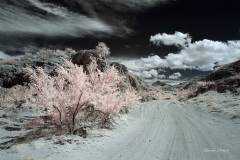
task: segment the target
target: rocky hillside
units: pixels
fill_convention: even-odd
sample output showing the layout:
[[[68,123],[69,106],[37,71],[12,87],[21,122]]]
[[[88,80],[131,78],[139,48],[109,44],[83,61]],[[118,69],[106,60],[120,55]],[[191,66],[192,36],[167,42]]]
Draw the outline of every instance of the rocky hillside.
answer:
[[[240,60],[237,61],[220,67],[206,77],[199,80],[190,81],[188,82],[182,83],[173,87],[168,87],[168,89],[170,89],[178,91],[192,91],[191,96],[197,96],[197,95],[208,91],[211,90],[217,91],[219,93],[224,93],[229,92],[233,94],[239,95],[240,93]]]
[[[27,65],[29,66],[36,67],[36,66],[44,68],[45,72],[51,75],[54,75],[54,69],[59,65],[64,64],[64,59],[69,60],[78,65],[83,65],[86,71],[86,66],[93,61],[96,61],[100,70],[103,71],[109,66],[114,65],[118,69],[120,74],[126,77],[125,83],[120,87],[132,87],[136,90],[146,90],[150,89],[147,83],[146,84],[143,80],[136,76],[131,74],[125,66],[116,62],[111,62],[113,63],[108,62],[103,58],[97,56],[94,50],[87,50],[76,52],[70,49],[66,49],[65,51],[55,50],[42,50],[34,54],[28,53],[22,56],[17,57],[8,59],[0,59],[0,88],[10,88],[18,84],[22,85],[28,81],[28,77],[26,77],[24,73],[24,69]]]

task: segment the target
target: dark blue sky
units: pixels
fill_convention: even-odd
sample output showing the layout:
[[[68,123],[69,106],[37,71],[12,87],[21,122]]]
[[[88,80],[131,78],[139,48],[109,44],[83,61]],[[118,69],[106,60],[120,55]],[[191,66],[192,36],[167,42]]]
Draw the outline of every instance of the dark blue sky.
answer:
[[[143,30],[147,34],[153,34],[157,32],[173,32],[177,30],[182,32],[186,32],[193,36],[193,39],[200,40],[205,38],[215,40],[222,40],[237,39],[239,38],[240,18],[240,8],[239,10],[240,2],[237,0],[178,0],[171,3],[166,4],[166,5],[153,8],[139,15],[140,19],[140,29]]]
[[[189,33],[192,37],[193,41],[207,39],[218,41],[236,40],[240,40],[240,4],[239,0],[169,0],[165,3],[161,3],[162,0],[141,0],[139,4],[132,0],[118,0],[114,1],[96,0],[90,0],[79,3],[74,3],[64,0],[35,0],[23,2],[12,0],[2,0],[0,4],[0,51],[13,54],[21,51],[26,52],[28,48],[33,49],[45,47],[58,48],[72,47],[77,50],[79,49],[94,48],[99,41],[104,41],[111,49],[112,55],[121,56],[132,56],[143,57],[153,52],[154,53],[163,56],[170,52],[175,52],[179,49],[175,47],[156,47],[149,42],[150,36],[160,33],[172,34],[176,31],[184,33]],[[68,10],[56,9],[68,17],[57,15],[52,8],[58,6],[64,6]],[[114,30],[113,32],[101,31],[102,28],[95,25],[100,23],[109,25],[107,29]],[[41,2],[53,3],[57,6],[47,6]],[[82,15],[88,17],[89,19],[80,16]],[[125,28],[129,29],[127,33]],[[94,22],[92,25],[88,24]]]
[[[149,43],[149,39],[151,35],[155,35],[157,33],[164,33],[173,34],[176,30],[184,33],[188,33],[193,37],[193,41],[207,39],[219,41],[235,40],[239,40],[240,38],[239,30],[240,26],[240,1],[236,0],[177,0],[166,4],[154,7],[147,10],[143,12],[136,14],[136,26],[133,27],[135,31],[135,35],[128,37],[126,42],[130,41],[129,42],[131,46],[135,43],[142,47],[139,49],[135,47],[136,52],[143,54],[146,54],[143,52],[160,52],[164,55],[169,52],[176,50],[176,48],[166,47],[154,47],[153,45],[146,47]]]
[[[112,36],[108,38],[99,38],[106,42],[110,47],[114,55],[142,56],[146,56],[151,53],[154,53],[163,56],[169,53],[178,51],[177,47],[156,47],[149,42],[150,36],[159,33],[173,34],[176,30],[185,33],[189,33],[193,40],[194,41],[208,39],[217,41],[238,40],[240,39],[240,1],[238,0],[177,0],[163,4],[137,12],[126,12],[127,16],[128,26],[130,28],[135,32],[122,38]],[[100,39],[90,38],[87,42],[85,37],[82,43],[86,43],[92,46]],[[94,43],[87,43],[91,41]]]

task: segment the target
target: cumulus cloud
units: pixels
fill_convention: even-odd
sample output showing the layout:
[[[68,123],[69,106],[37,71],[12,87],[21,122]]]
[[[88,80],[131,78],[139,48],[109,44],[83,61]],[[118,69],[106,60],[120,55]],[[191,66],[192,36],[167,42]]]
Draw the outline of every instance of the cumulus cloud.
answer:
[[[187,69],[187,68],[200,70],[207,71],[214,70],[214,66],[215,68],[217,63],[219,65],[227,64],[240,59],[240,41],[230,41],[226,42],[214,41],[206,39],[192,43],[190,38],[188,41],[188,45],[184,46],[182,42],[184,41],[178,41],[178,40],[169,42],[169,36],[162,36],[160,42],[156,41],[157,42],[153,41],[151,37],[150,41],[157,45],[161,42],[163,42],[170,45],[170,44],[174,45],[179,44],[184,48],[178,53],[170,53],[163,59],[156,55],[147,58],[143,58],[137,61],[136,63],[142,66],[155,68],[160,67],[166,67],[182,69]],[[187,35],[189,34],[184,34]]]
[[[159,78],[158,71],[154,69],[151,69],[149,70],[136,71],[128,70],[133,74],[143,78]]]
[[[215,65],[216,63],[219,65],[227,64],[240,59],[240,41],[229,41],[225,43],[226,42],[213,41],[205,39],[206,40],[198,41],[194,43],[189,44],[189,46],[184,48],[177,54],[169,53],[165,58],[170,66],[174,68],[194,68],[200,70],[206,71],[210,70],[214,70]]]
[[[182,49],[177,53],[170,53],[166,56],[163,59],[156,55],[150,56],[147,58],[143,58],[135,60],[127,61],[123,61],[122,64],[126,65],[130,69],[140,72],[142,70],[147,70],[159,68],[163,68],[180,69],[196,69],[202,71],[210,71],[217,67],[216,65],[222,65],[230,63],[236,61],[240,59],[240,40],[223,42],[219,41],[215,41],[206,39],[198,41],[192,42],[190,36],[188,34],[178,33],[176,34],[168,36],[162,36],[161,41],[168,45],[172,44],[173,45],[181,45]],[[185,35],[180,37],[187,37],[188,41],[184,41],[184,38],[178,38],[178,40],[173,40],[173,37],[177,35]],[[159,41],[154,41],[152,37],[150,41],[157,45],[158,45]],[[184,46],[185,42],[189,44]],[[164,35],[163,33],[158,35]],[[166,37],[166,39],[163,38]],[[169,40],[172,39],[172,41]]]
[[[0,52],[0,59],[4,59],[12,57],[8,55],[1,51]]]
[[[156,55],[152,56],[147,57],[149,58],[141,58],[140,60],[136,60],[135,63],[135,64],[140,66],[144,68],[156,68],[160,66],[163,67],[168,67],[168,63],[167,60],[163,59]]]
[[[167,34],[165,33],[161,34],[159,33],[155,35],[150,37],[150,42],[151,42],[156,45],[160,46],[162,44],[170,46],[173,45],[180,47],[184,47],[189,46],[187,45],[191,43],[191,37],[186,33],[182,33],[177,31],[173,34]]]
[[[151,78],[152,76],[151,72],[150,74],[149,71],[142,71],[140,74],[141,77],[144,78]]]
[[[178,79],[183,76],[178,72],[174,73],[174,74],[169,76],[169,79]]]
[[[154,69],[152,69],[148,72],[154,77],[158,77],[158,72]]]
[[[159,77],[157,78],[164,79],[167,77],[163,74],[157,76]]]

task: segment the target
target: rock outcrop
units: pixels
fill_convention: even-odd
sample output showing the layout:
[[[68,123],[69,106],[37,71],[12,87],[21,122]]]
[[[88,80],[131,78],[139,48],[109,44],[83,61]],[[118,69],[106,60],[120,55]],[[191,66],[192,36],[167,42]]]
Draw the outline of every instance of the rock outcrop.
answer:
[[[10,88],[15,85],[21,85],[28,82],[28,77],[25,76],[24,69],[27,65],[33,67],[43,67],[46,73],[51,74],[49,75],[54,75],[54,70],[60,65],[64,63],[64,59],[69,60],[78,65],[82,65],[87,72],[87,65],[91,63],[92,61],[96,61],[98,65],[98,68],[102,71],[106,70],[107,67],[114,65],[121,75],[126,76],[125,83],[120,86],[122,89],[130,87],[134,88],[136,90],[148,90],[149,88],[148,84],[142,79],[132,74],[128,71],[127,67],[119,63],[115,62],[109,63],[104,60],[105,59],[100,57],[92,50],[85,50],[77,52],[60,51],[48,50],[44,50],[34,54],[29,54],[10,59],[0,60],[0,87],[6,88]]]
[[[237,93],[239,94],[238,88],[240,87],[240,60],[237,61],[223,66],[218,69],[205,78],[205,81],[214,81],[216,84],[216,88],[217,92],[222,93],[229,91],[233,93]]]
[[[162,81],[157,81],[153,83],[152,82],[152,86],[165,86],[167,84],[160,82]]]
[[[61,58],[69,59],[69,57],[67,56],[47,55],[41,55],[35,54],[37,55],[26,55],[13,58],[9,59],[0,60],[0,85],[1,87],[10,88],[13,86],[18,84],[21,85],[26,82],[28,82],[28,78],[25,75],[23,70],[27,65],[33,67],[43,67],[46,73],[52,73],[52,72],[57,66],[58,65],[64,63],[64,60]]]
[[[176,86],[174,87],[178,87],[180,91],[181,90],[188,90],[198,92],[198,94],[205,92],[209,90],[215,90],[219,93],[231,92],[232,93],[236,94],[240,94],[240,60],[237,61],[226,65],[221,66],[219,69],[218,69],[210,74],[205,78],[201,79],[202,80],[196,81],[196,80],[183,83]],[[206,84],[210,84],[212,85],[199,86],[198,82],[206,82]]]

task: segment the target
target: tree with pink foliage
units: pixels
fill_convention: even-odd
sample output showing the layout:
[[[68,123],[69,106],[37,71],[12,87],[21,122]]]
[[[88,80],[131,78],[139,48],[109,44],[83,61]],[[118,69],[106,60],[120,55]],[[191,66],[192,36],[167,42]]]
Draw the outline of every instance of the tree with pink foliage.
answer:
[[[99,42],[98,45],[97,47],[96,45],[96,49],[98,53],[100,56],[101,57],[105,57],[109,55],[110,55],[110,50],[106,45],[104,42]]]
[[[35,69],[28,67],[24,71],[29,75],[30,81],[28,85],[28,98],[26,98],[31,105],[36,107],[40,112],[39,116],[48,116],[53,124],[57,126],[58,129],[67,130],[71,133],[77,129],[79,123],[76,118],[82,112],[89,106],[93,106],[94,110],[98,110],[107,115],[112,114],[116,114],[120,111],[122,107],[138,101],[141,97],[136,94],[133,90],[128,90],[124,92],[119,90],[118,84],[124,80],[124,77],[120,76],[114,67],[109,68],[104,73],[98,70],[96,62],[92,62],[88,67],[89,74],[87,75],[84,71],[82,66],[75,65],[71,62],[66,60],[64,65],[57,68],[55,72],[55,76],[51,76],[45,73],[43,68],[39,67]]]
[[[118,84],[124,81],[124,77],[119,75],[118,72],[114,66],[111,67],[111,68],[104,72],[102,72],[97,68],[97,64],[94,62],[88,66],[88,70],[90,71],[89,77],[89,81],[92,85],[91,86],[91,91],[95,93],[94,96],[93,101],[96,110],[99,110],[105,113],[112,113],[116,114],[120,111],[123,106],[126,106],[134,102],[138,101],[141,97],[137,95],[135,91],[129,89],[124,92],[119,91]]]

